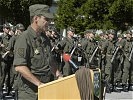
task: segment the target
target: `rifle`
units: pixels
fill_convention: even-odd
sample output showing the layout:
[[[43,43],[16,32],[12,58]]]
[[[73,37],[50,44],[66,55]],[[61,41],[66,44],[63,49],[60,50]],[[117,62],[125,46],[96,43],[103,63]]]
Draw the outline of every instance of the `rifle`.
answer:
[[[117,53],[119,49],[119,45],[114,52],[114,53],[111,59],[111,63],[113,63],[114,59],[115,58]]]
[[[70,57],[71,57],[76,49],[77,49],[78,45],[79,42],[77,38],[73,37],[73,38],[75,41],[75,42],[71,49],[70,50]]]
[[[77,47],[77,43],[76,43],[70,54],[70,58],[72,56],[74,52]]]
[[[54,45],[52,49],[51,48],[51,52],[53,52],[55,48],[58,48],[59,42],[55,45]]]
[[[126,51],[122,50],[124,54],[124,55],[129,62],[131,62],[131,60],[133,53],[133,41],[132,43],[132,47],[128,58],[128,55],[124,52]]]
[[[133,43],[132,41],[132,46],[131,51],[129,57],[129,62],[131,62],[131,60],[133,53]]]
[[[91,63],[95,55],[99,48],[99,46],[97,46],[89,60],[89,63]]]

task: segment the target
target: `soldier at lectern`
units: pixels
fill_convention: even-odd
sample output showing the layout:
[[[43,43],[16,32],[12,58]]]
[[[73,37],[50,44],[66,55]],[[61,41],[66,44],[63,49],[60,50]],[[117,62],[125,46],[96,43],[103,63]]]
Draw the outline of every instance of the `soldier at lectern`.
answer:
[[[16,71],[19,72],[20,75],[18,75],[17,82],[19,83],[18,92],[18,99],[23,100],[37,100],[37,94],[38,86],[51,81],[51,76],[54,72],[54,74],[56,77],[60,77],[61,73],[57,70],[56,66],[52,66],[57,62],[54,63],[54,59],[50,58],[52,57],[51,54],[50,49],[51,51],[51,46],[49,38],[47,37],[45,33],[42,33],[47,27],[49,20],[49,19],[53,18],[53,16],[49,11],[49,7],[46,5],[40,4],[36,4],[29,7],[31,24],[26,31],[24,31],[22,35],[17,39],[14,49],[15,51],[14,56],[14,60],[13,64],[15,68]]]

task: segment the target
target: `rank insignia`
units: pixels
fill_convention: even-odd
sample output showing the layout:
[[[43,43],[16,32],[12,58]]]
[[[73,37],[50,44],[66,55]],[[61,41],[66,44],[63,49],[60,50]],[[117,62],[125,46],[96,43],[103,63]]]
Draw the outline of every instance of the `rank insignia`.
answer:
[[[37,49],[36,48],[34,52],[36,53],[34,54],[39,54],[39,50]]]
[[[19,48],[18,50],[18,54],[22,57],[24,57],[24,48]]]

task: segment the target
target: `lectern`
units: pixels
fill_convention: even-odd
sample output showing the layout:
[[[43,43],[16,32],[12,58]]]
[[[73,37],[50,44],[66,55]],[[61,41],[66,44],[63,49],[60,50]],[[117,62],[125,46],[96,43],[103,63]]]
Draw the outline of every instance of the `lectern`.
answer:
[[[47,83],[38,87],[38,100],[81,100],[80,93],[79,89],[78,88],[77,82],[75,76],[75,74],[68,76],[54,81]],[[93,69],[89,71],[91,72],[91,74],[93,87],[92,87],[94,95],[95,96],[98,98],[100,98],[100,70],[98,69]]]
[[[75,74],[68,76],[61,79],[56,80],[45,84],[41,86],[39,86],[38,91],[38,100],[80,100],[80,95],[77,84],[75,76]]]

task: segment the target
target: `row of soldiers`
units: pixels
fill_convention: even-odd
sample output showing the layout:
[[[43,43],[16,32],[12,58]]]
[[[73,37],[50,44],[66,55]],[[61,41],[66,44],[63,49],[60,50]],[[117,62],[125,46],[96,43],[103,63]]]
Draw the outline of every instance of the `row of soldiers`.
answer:
[[[3,26],[3,33],[0,37],[0,81],[1,79],[0,84],[0,98],[3,98],[3,89],[4,87],[7,92],[7,95],[9,95],[12,90],[12,88],[14,84],[14,80],[16,76],[16,73],[12,65],[13,64],[13,60],[14,54],[13,56],[15,42],[16,40],[21,34],[25,29],[24,25],[20,23],[15,26],[13,26],[9,23],[5,23]]]
[[[70,54],[72,60],[79,66],[85,66],[91,68],[97,68],[97,67],[101,69],[102,76],[102,80],[105,84],[107,88],[106,89],[108,93],[112,92],[113,91],[117,92],[121,92],[121,87],[124,92],[128,92],[129,90],[133,91],[133,67],[132,62],[133,64],[132,58],[133,52],[133,48],[132,31],[130,30],[125,31],[125,34],[118,34],[116,37],[116,34],[114,30],[110,30],[105,33],[101,33],[99,36],[99,39],[96,40],[96,36],[97,37],[94,31],[93,30],[89,30],[85,31],[84,36],[83,38],[74,38],[74,30],[72,27],[68,27],[67,32],[67,37],[64,37],[63,40],[59,41],[58,45],[56,49],[63,50],[62,53],[66,53]],[[61,72],[62,72],[64,76],[67,76],[74,73],[75,71],[75,69],[72,64],[69,63],[71,62],[65,61],[61,67],[62,68]],[[79,61],[80,56],[82,59]]]
[[[55,30],[56,29],[48,29],[46,33],[46,35],[50,38],[53,49],[52,47],[51,51],[53,54],[55,59],[57,60],[59,68],[62,73],[64,77],[73,74],[78,69],[75,69],[71,63],[67,61],[63,61],[62,56],[63,53],[68,53],[73,58],[71,58],[75,63],[76,65],[80,66],[84,66],[92,68],[96,68],[97,67],[101,69],[102,76],[102,80],[106,83],[107,87],[107,92],[111,92],[112,90],[110,90],[112,84],[113,88],[113,91],[120,92],[120,90],[116,87],[122,86],[123,90],[123,91],[127,92],[129,90],[133,91],[133,81],[132,52],[132,45],[133,47],[132,40],[132,34],[131,30],[126,32],[126,37],[123,37],[123,35],[119,34],[116,40],[115,37],[115,32],[111,30],[106,32],[107,33],[102,33],[99,35],[100,39],[99,40],[95,40],[95,32],[92,30],[86,30],[84,33],[84,37],[82,38],[74,38],[75,30],[73,27],[68,27],[67,30],[67,36],[65,37],[60,36]],[[14,45],[17,38],[24,30],[24,26],[21,24],[17,24],[15,29],[14,31],[8,23],[3,25],[3,34],[1,37],[0,45],[1,49],[1,57],[0,78],[0,90],[1,92],[5,82],[9,93],[13,86],[15,88],[14,81],[17,74],[12,66],[13,60]],[[80,60],[78,59],[81,58]]]

